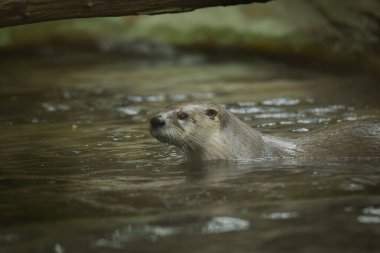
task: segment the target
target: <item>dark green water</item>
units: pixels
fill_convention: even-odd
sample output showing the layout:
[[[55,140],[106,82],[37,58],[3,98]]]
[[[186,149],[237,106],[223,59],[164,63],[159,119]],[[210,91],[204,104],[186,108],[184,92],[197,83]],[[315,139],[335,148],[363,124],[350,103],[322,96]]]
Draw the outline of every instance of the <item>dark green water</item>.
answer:
[[[148,133],[148,120],[158,109],[171,102],[187,99],[208,99],[224,104],[242,119],[263,132],[280,136],[298,136],[329,124],[372,116],[380,116],[379,85],[377,80],[364,75],[342,74],[338,75],[323,71],[315,71],[305,66],[301,67],[253,57],[250,61],[245,60],[176,54],[160,59],[68,53],[64,55],[51,54],[39,56],[17,57],[3,56],[0,62],[0,252],[55,252],[274,252],[378,252],[380,245],[380,159],[343,159],[288,161],[267,161],[244,163],[213,162],[201,168],[189,168],[179,150],[157,142]]]

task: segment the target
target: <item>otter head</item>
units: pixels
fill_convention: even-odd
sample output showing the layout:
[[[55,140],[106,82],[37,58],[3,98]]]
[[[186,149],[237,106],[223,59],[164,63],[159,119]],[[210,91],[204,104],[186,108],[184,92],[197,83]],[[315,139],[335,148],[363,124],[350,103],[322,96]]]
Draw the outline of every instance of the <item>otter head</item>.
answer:
[[[222,131],[223,128],[226,123],[226,118],[227,112],[220,106],[215,104],[204,102],[190,102],[186,103],[178,103],[168,106],[157,115],[150,119],[150,133],[161,142],[168,143],[180,147],[185,153],[189,160],[205,160],[216,159],[219,157],[207,157],[210,152],[217,153],[217,149],[220,149],[223,144]]]

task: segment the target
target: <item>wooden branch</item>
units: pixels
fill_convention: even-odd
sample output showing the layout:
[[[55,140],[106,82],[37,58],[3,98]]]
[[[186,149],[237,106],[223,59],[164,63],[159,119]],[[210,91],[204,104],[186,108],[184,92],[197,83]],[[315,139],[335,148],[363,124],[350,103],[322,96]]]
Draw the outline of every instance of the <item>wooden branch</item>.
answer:
[[[149,15],[167,13],[184,12],[193,10],[199,8],[215,6],[223,6],[241,4],[245,4],[255,2],[266,2],[271,0],[0,0],[0,27],[33,23],[54,20],[78,18],[116,16],[139,15]]]

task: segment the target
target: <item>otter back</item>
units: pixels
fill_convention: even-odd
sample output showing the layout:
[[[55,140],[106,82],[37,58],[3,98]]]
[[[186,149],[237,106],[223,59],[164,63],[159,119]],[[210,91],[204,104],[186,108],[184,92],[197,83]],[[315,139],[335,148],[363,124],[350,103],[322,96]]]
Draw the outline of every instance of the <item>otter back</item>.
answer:
[[[295,142],[297,146],[301,151],[297,156],[320,157],[380,157],[380,119],[368,119],[364,120],[357,120],[359,121],[341,123],[324,127],[306,134],[296,139]]]

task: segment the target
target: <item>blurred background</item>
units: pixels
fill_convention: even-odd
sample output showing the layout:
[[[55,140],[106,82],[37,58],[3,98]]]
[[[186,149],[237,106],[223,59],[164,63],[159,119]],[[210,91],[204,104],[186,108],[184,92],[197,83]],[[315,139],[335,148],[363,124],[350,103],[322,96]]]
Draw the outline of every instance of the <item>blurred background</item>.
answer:
[[[115,51],[133,51],[134,47],[127,49],[131,42],[154,42],[195,49],[235,49],[278,56],[291,56],[312,58],[316,60],[331,61],[375,69],[379,68],[379,37],[380,31],[379,2],[375,0],[356,1],[352,0],[347,1],[339,0],[334,1],[320,0],[278,0],[262,4],[258,4],[202,9],[187,13],[150,16],[137,16],[110,18],[97,18],[59,21],[5,28],[0,30],[0,47],[4,50],[26,48],[34,50],[39,47],[47,52],[60,47],[68,47],[105,53]],[[144,45],[140,45],[139,49],[144,51]]]

